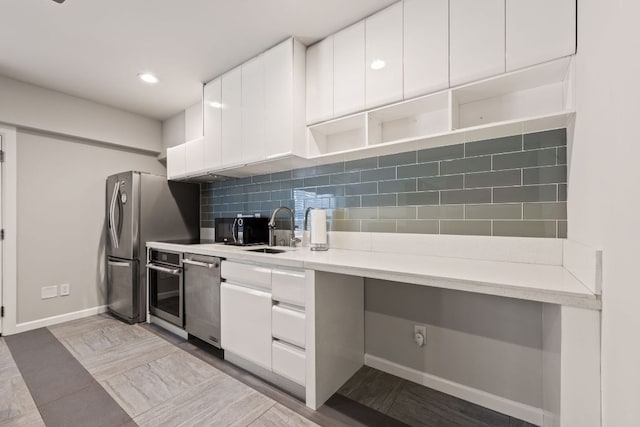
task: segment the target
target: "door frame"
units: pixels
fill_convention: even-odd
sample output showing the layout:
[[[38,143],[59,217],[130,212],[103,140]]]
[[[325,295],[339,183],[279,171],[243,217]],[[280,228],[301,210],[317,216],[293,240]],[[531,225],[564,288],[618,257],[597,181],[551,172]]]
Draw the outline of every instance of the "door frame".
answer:
[[[0,123],[0,132],[5,158],[2,167],[2,195],[3,199],[1,204],[3,227],[5,231],[2,254],[2,276],[0,284],[2,288],[2,304],[5,309],[5,315],[2,319],[2,335],[8,335],[16,333],[17,317],[17,131],[15,127],[7,126]]]

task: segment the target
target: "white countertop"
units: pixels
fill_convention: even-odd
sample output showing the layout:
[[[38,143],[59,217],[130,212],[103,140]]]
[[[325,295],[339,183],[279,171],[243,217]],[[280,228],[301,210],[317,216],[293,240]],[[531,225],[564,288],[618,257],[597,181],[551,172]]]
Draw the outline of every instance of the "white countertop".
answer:
[[[146,246],[161,249],[216,256],[232,260],[352,275],[441,288],[486,294],[600,310],[602,301],[562,266],[431,256],[341,249],[333,249],[323,252],[314,252],[305,247],[297,248],[283,248],[285,253],[269,254],[250,252],[246,250],[263,247],[242,247],[213,244],[185,245],[150,241]]]

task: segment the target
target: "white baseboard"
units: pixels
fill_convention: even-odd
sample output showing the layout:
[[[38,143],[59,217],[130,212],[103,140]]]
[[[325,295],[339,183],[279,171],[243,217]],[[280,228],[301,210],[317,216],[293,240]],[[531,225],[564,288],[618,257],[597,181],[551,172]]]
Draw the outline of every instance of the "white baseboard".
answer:
[[[13,333],[20,333],[65,322],[91,316],[107,312],[107,305],[102,305],[78,311],[36,320],[17,324]]]
[[[365,365],[439,391],[502,413],[536,425],[543,425],[543,409],[535,407],[511,400],[477,389],[439,377],[407,367],[403,366],[385,359],[368,354],[365,354]]]

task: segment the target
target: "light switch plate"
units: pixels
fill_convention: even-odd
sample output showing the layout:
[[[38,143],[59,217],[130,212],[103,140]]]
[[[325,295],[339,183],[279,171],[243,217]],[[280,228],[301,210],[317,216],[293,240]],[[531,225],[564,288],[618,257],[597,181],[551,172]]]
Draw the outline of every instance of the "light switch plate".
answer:
[[[58,296],[57,289],[57,285],[52,285],[54,286],[46,286],[41,288],[41,299],[45,299],[54,298]]]

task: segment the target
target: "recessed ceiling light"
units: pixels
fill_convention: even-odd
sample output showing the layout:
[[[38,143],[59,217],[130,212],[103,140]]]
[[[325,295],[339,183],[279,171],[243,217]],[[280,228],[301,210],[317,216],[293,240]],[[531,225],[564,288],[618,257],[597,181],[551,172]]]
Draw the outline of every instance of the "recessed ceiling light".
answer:
[[[145,83],[154,84],[159,82],[159,79],[154,75],[150,73],[141,73],[137,75],[141,80],[145,82]]]
[[[221,109],[222,107],[222,103],[215,101],[213,101],[209,103],[210,106],[217,109]]]
[[[371,69],[375,70],[379,70],[385,67],[386,63],[384,60],[380,59],[375,59],[377,60],[372,61],[370,65]]]

